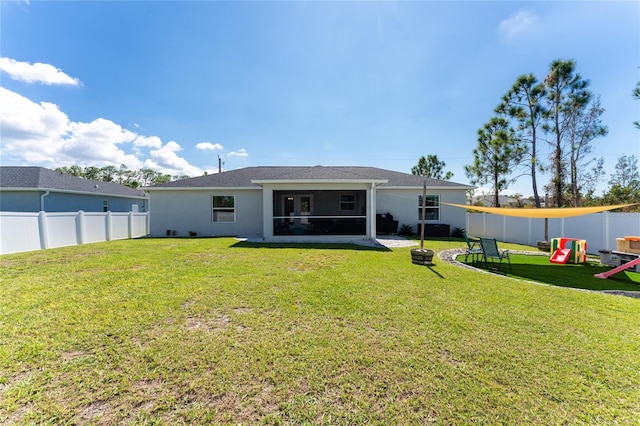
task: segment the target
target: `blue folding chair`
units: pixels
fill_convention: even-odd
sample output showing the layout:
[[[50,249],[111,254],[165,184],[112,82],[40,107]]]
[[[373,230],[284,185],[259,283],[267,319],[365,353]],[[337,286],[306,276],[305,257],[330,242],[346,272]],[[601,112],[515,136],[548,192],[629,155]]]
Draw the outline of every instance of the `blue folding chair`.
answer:
[[[480,238],[480,243],[482,248],[483,254],[483,258],[486,265],[487,263],[487,259],[490,259],[493,267],[494,261],[498,261],[498,266],[497,270],[499,271],[503,259],[507,259],[509,265],[509,269],[512,270],[511,266],[510,261],[508,250],[499,250],[497,244],[497,240],[495,239]]]
[[[465,254],[465,264],[467,261],[469,256],[471,256],[474,263],[483,255],[483,251],[478,241],[471,241],[468,236],[465,230],[463,228],[462,233],[466,243],[467,243],[467,248]]]

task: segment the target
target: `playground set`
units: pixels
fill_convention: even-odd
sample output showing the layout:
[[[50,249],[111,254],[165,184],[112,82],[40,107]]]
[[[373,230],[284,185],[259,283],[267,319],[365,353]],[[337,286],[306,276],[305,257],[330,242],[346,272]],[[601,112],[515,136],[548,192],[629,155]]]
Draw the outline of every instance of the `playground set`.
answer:
[[[473,209],[481,212],[505,216],[535,219],[545,219],[545,241],[538,241],[538,248],[546,251],[547,243],[550,250],[549,262],[557,264],[578,263],[586,263],[587,240],[570,238],[554,238],[548,244],[548,220],[552,218],[564,218],[592,214],[636,205],[640,203],[631,203],[616,205],[566,208],[544,208],[528,209],[474,206]],[[602,266],[613,266],[612,270],[594,275],[596,277],[605,279],[621,271],[634,268],[634,272],[640,273],[640,236],[627,236],[623,238],[617,238],[617,251],[600,250],[600,262]],[[467,257],[472,254],[479,254],[467,240],[468,247]],[[459,208],[468,209],[467,205],[448,203],[442,203]]]
[[[616,251],[600,250],[601,258],[600,264],[614,266],[614,268],[606,272],[594,275],[595,277],[605,279],[615,274],[624,270],[630,270],[640,273],[640,237],[636,236],[624,236],[626,237],[616,239],[617,247]],[[549,261],[552,263],[561,264],[571,263],[576,264],[586,262],[586,256],[587,244],[586,240],[571,238],[555,238],[551,240],[551,253]]]
[[[609,254],[617,266],[606,272],[594,275],[595,277],[605,279],[617,273],[628,269],[640,273],[640,237],[636,236],[626,236],[623,238],[616,238],[617,247],[617,251],[611,251]]]
[[[551,241],[551,253],[550,262],[560,264],[573,263],[577,264],[586,262],[587,241],[583,239],[565,238],[553,238]]]

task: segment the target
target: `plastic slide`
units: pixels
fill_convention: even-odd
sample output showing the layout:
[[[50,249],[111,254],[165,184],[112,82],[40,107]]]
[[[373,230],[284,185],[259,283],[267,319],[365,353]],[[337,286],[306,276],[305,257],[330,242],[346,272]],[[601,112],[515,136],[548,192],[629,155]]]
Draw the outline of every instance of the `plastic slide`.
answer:
[[[570,257],[571,253],[571,249],[567,249],[559,248],[554,251],[554,252],[549,260],[552,263],[562,264],[566,264]]]
[[[628,269],[637,265],[640,264],[640,257],[639,257],[634,260],[623,264],[609,271],[602,273],[598,274],[594,274],[594,277],[603,279],[607,279],[608,277],[626,269]]]

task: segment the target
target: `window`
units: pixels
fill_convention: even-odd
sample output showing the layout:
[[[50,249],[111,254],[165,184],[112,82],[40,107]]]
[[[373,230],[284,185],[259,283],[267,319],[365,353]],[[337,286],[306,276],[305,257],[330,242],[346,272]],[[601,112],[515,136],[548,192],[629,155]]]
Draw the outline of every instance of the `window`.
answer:
[[[439,206],[440,208],[439,195],[437,194],[427,194],[425,201],[425,220],[435,221],[439,221]],[[422,195],[418,195],[418,219],[421,220],[422,218]]]
[[[104,200],[103,203],[103,212],[107,212],[109,211],[108,200]]]
[[[352,195],[340,195],[340,210],[343,211],[354,211],[355,209],[355,195],[351,194]]]
[[[213,222],[235,222],[235,196],[213,196],[213,214],[212,218]]]

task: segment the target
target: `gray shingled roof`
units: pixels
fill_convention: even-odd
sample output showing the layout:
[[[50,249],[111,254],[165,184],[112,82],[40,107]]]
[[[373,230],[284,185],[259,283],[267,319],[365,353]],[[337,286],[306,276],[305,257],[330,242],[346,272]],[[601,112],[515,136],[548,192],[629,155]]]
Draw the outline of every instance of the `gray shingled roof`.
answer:
[[[428,187],[457,188],[462,189],[471,187],[466,185],[448,181],[432,179],[394,171],[371,167],[353,166],[319,166],[307,167],[272,166],[268,167],[250,167],[160,184],[147,188],[150,190],[162,188],[242,188],[259,187],[251,181],[276,180],[302,181],[307,180],[321,181],[326,180],[388,180],[379,187],[422,187],[426,178]]]
[[[41,167],[2,166],[0,169],[0,189],[47,190],[62,192],[76,192],[115,196],[129,198],[135,198],[148,197],[143,191],[127,187],[123,185],[111,182],[96,181],[76,177]]]

